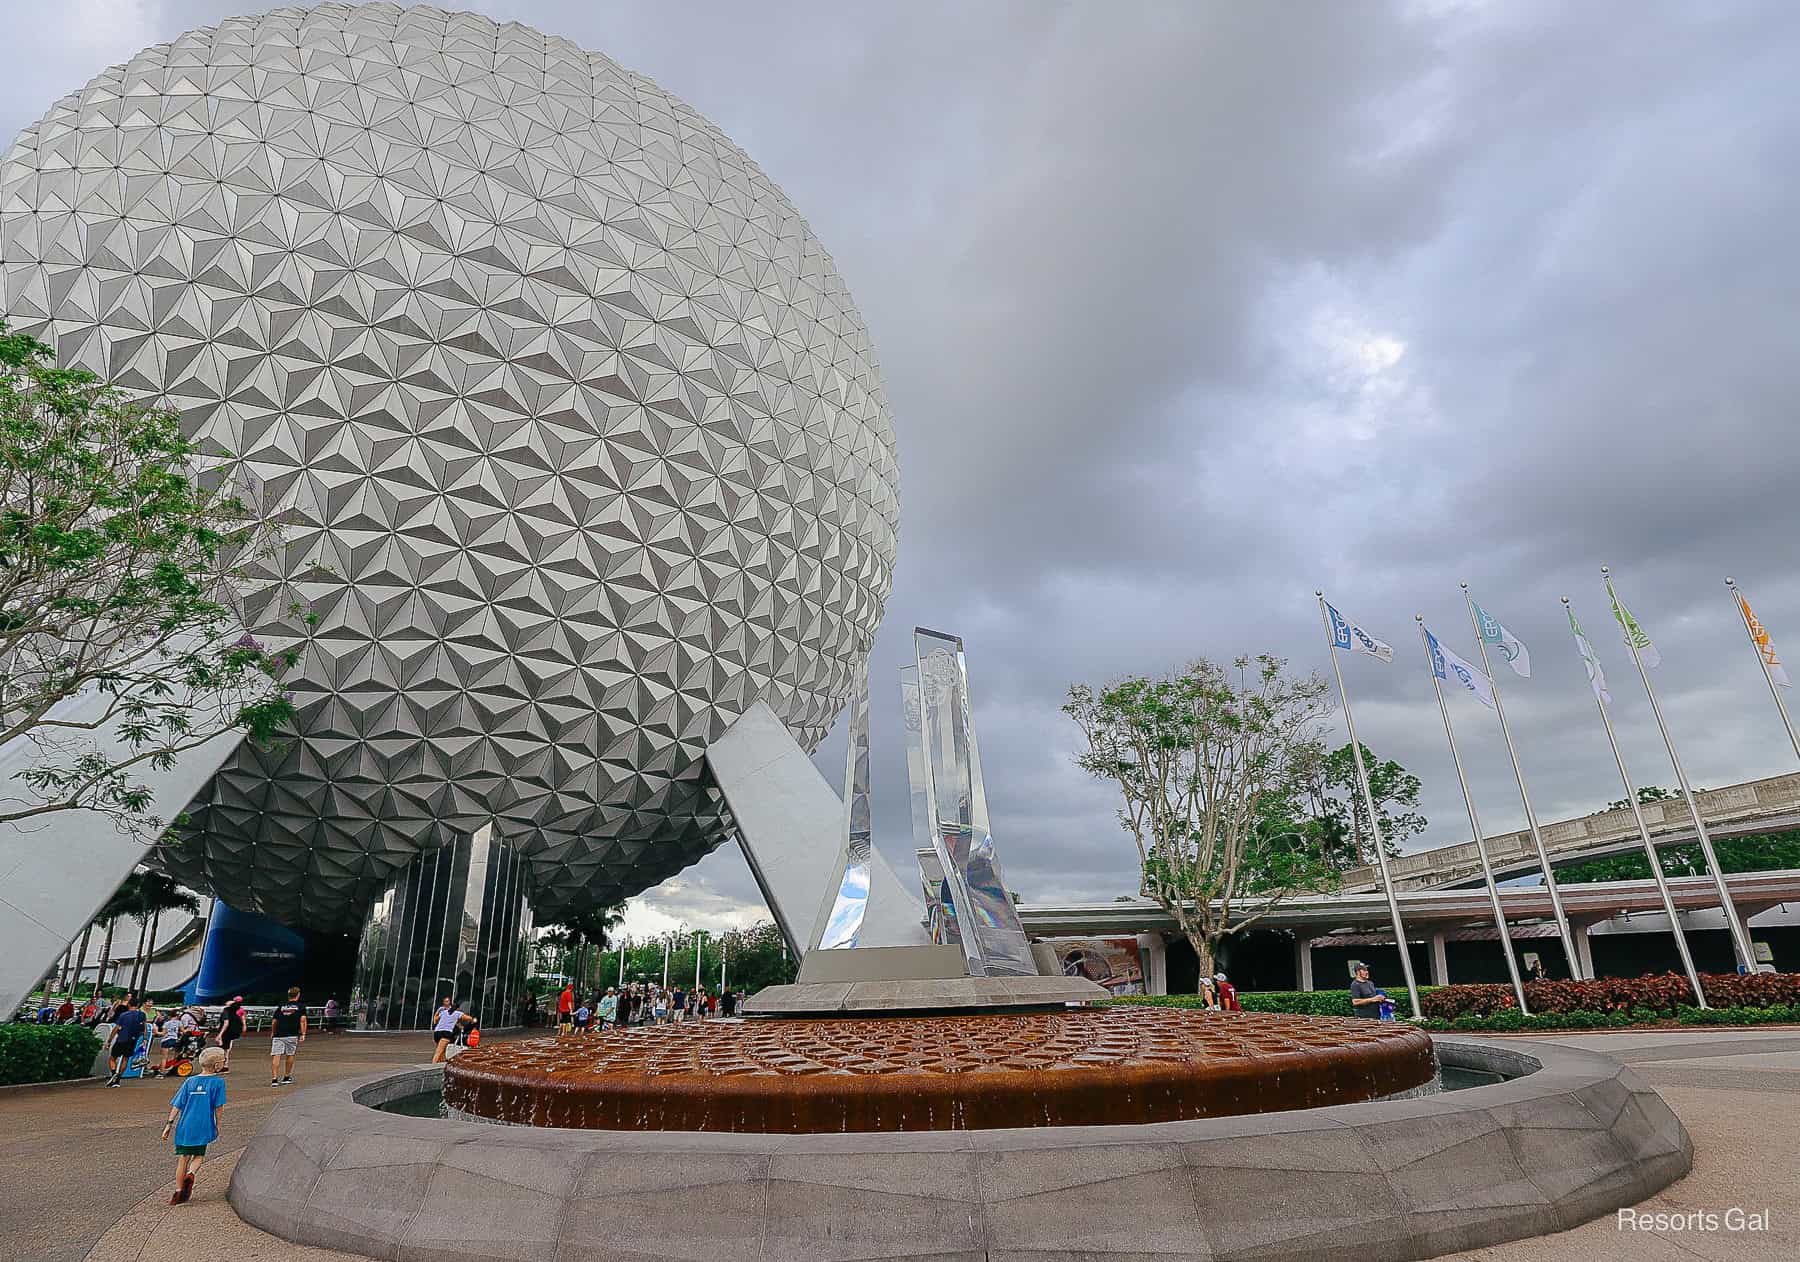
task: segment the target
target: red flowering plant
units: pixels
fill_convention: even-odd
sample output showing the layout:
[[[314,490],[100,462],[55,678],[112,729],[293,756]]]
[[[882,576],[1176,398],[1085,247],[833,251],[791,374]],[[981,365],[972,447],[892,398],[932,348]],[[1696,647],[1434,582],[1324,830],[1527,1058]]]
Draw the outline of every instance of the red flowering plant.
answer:
[[[1660,1016],[1676,1016],[1680,1008],[1696,1006],[1696,998],[1686,977],[1676,972],[1632,978],[1601,978],[1588,981],[1548,980],[1525,983],[1526,1007],[1534,1014],[1649,1011]],[[1701,983],[1711,1007],[1770,1007],[1800,1003],[1800,973],[1739,975],[1729,974],[1702,975]],[[1422,996],[1422,1010],[1426,1019],[1451,1020],[1464,1016],[1490,1016],[1516,1008],[1511,986],[1503,984],[1467,984],[1441,987]]]

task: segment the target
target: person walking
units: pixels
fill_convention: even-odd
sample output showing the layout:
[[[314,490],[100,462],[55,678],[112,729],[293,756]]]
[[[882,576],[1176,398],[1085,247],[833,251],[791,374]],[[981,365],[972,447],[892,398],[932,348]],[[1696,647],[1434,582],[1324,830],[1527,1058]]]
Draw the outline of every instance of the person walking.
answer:
[[[562,1034],[568,1034],[572,1026],[572,1018],[575,1005],[574,989],[571,983],[566,983],[558,998],[558,1032]]]
[[[159,1044],[162,1050],[162,1059],[156,1068],[147,1070],[147,1077],[159,1077],[173,1072],[176,1053],[182,1042],[182,1025],[179,1017],[172,1012],[163,1020],[159,1033]]]
[[[110,1075],[105,1085],[109,1087],[118,1087],[124,1074],[136,1052],[137,1046],[146,1029],[146,1019],[134,995],[115,1017],[109,1056]]]
[[[244,1034],[246,1022],[242,995],[231,997],[221,1010],[219,1031],[216,1038],[217,1044],[224,1054],[224,1062],[219,1072],[225,1074],[230,1072],[230,1057],[233,1044]]]
[[[294,1058],[307,1036],[307,1019],[304,1007],[300,1002],[301,989],[297,987],[290,987],[287,1001],[275,1007],[272,1020],[271,1065],[271,1085],[290,1085]]]
[[[219,1137],[219,1115],[226,1103],[226,1085],[218,1075],[226,1055],[221,1048],[211,1047],[203,1050],[197,1062],[195,1074],[183,1080],[171,1101],[169,1116],[162,1129],[162,1139],[172,1139],[177,1160],[176,1189],[168,1202],[172,1205],[184,1203],[190,1199],[197,1174],[205,1158],[207,1147]]]
[[[615,1029],[617,1018],[619,1000],[615,990],[609,987],[599,1001],[597,1009],[600,1018],[602,1033],[611,1033]]]
[[[1391,1003],[1386,993],[1374,985],[1370,979],[1371,971],[1369,965],[1362,961],[1354,961],[1351,966],[1353,979],[1350,985],[1350,1000],[1355,1016],[1380,1020],[1382,1005]]]
[[[458,1033],[465,1014],[455,1004],[453,996],[446,995],[442,998],[433,1023],[432,1034],[434,1049],[431,1064],[443,1063],[448,1058],[448,1047]]]

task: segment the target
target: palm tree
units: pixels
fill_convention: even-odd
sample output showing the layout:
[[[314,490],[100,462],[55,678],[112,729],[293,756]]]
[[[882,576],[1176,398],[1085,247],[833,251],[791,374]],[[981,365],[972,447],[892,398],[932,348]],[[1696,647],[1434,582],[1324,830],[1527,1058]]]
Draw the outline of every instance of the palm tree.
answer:
[[[103,923],[106,927],[96,979],[92,993],[98,1004],[111,961],[110,954],[117,918],[131,914],[135,907],[137,898],[136,887],[140,877],[137,871],[128,875],[95,915],[93,923]]]
[[[62,989],[66,994],[73,996],[75,986],[79,984],[81,972],[85,966],[89,942],[94,923],[90,921],[84,928],[77,947],[72,956],[72,972],[65,972]]]
[[[623,920],[624,906],[623,902],[568,910],[545,926],[550,932],[546,937],[554,943],[579,949],[591,945],[599,952],[605,949],[611,930]],[[584,954],[581,958],[584,965],[592,959]],[[584,967],[582,982],[584,988],[587,981]]]
[[[141,934],[139,957],[134,968],[133,989],[141,994],[148,988],[150,963],[155,951],[160,919],[164,912],[183,911],[196,916],[200,909],[200,900],[193,894],[183,889],[165,873],[150,869],[141,874],[138,884],[138,900],[135,912],[147,933],[147,943]]]

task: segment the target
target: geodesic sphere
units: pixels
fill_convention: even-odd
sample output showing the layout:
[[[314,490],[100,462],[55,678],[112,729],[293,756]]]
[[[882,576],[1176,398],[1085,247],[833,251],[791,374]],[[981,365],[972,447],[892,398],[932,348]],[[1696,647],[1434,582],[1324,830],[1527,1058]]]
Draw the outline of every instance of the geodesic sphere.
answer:
[[[353,926],[365,901],[410,858],[484,822],[529,858],[539,911],[636,892],[687,866],[724,836],[723,802],[700,776],[703,748],[758,698],[768,702],[809,749],[824,736],[866,657],[890,587],[899,509],[894,438],[868,333],[830,259],[780,190],[710,123],[653,83],[564,40],[474,15],[382,5],[286,9],[225,22],[147,50],[59,103],[0,160],[0,311],[73,363],[175,409],[208,447],[244,457],[259,503],[289,522],[280,572],[292,586],[251,606],[251,629],[304,655],[290,678],[301,713],[298,737],[275,753],[239,750],[192,808],[195,837],[166,862],[234,904],[319,929]],[[319,618],[309,631],[291,618],[296,594]]]

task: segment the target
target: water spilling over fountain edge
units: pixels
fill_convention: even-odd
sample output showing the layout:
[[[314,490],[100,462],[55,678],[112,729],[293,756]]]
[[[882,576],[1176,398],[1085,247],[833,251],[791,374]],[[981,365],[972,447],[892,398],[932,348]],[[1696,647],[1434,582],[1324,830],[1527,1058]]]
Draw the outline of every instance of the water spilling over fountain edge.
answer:
[[[457,1116],[535,1126],[579,1129],[807,1134],[1153,1123],[1311,1108],[1391,1097],[1433,1081],[1435,1065],[1430,1037],[1408,1026],[1355,1019],[1134,1007],[1091,1007],[1056,1011],[677,1024],[615,1033],[513,1041],[462,1054],[445,1071],[444,1103]]]

